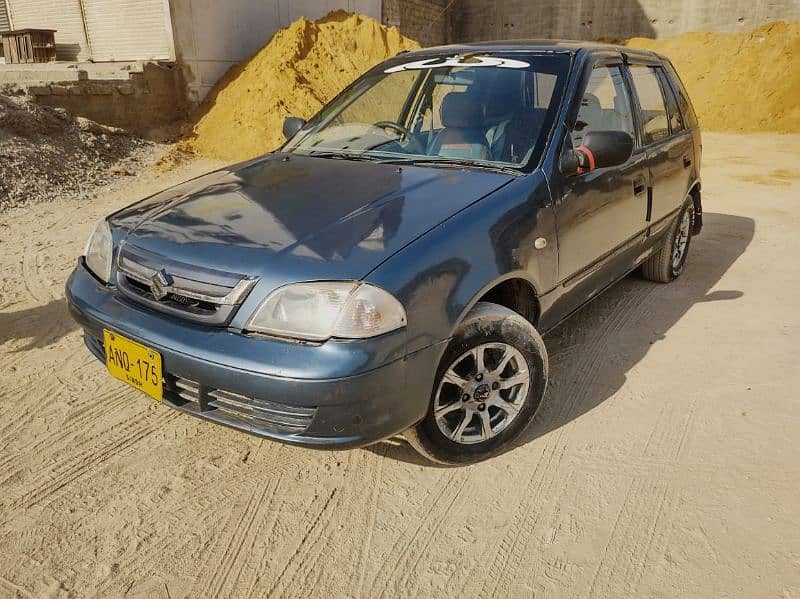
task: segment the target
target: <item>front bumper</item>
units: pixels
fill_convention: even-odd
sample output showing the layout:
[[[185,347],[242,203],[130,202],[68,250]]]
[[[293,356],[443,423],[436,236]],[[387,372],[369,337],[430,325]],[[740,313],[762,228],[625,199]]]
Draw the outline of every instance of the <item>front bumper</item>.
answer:
[[[428,404],[438,362],[446,341],[405,356],[405,330],[366,340],[333,340],[320,344],[308,344],[244,335],[221,328],[205,327],[169,317],[130,302],[89,275],[81,261],[67,282],[66,295],[71,314],[84,329],[87,347],[103,362],[102,329],[114,330],[162,353],[165,386],[164,403],[185,413],[264,437],[304,446],[335,449],[363,446],[399,433],[423,418]],[[239,405],[235,412],[219,409],[215,397],[220,395],[235,398],[229,405]],[[252,415],[272,414],[268,423]],[[192,400],[187,400],[186,387],[190,387]]]

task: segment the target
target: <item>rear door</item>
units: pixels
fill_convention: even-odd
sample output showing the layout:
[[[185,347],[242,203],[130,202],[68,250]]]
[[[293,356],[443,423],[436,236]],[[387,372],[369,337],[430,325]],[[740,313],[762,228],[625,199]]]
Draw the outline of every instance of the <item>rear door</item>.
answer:
[[[642,141],[646,153],[650,184],[647,219],[653,235],[667,226],[675,212],[681,207],[690,187],[693,172],[694,150],[691,132],[685,125],[674,94],[662,66],[655,64],[632,64],[629,71],[638,106]]]

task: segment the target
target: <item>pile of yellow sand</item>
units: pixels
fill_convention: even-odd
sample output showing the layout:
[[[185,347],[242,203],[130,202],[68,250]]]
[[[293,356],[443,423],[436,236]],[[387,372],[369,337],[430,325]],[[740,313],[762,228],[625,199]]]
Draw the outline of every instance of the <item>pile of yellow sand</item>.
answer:
[[[693,32],[662,40],[635,38],[628,41],[626,45],[653,50],[669,57],[675,66],[691,97],[702,127],[706,130],[748,132],[753,131],[800,132],[800,23],[775,22],[745,33]]]
[[[268,44],[248,60],[232,68],[217,84],[193,117],[194,125],[192,137],[180,144],[180,151],[225,160],[242,160],[273,150],[283,142],[282,123],[287,115],[309,118],[348,84],[371,67],[403,50],[419,49],[419,43],[402,36],[395,27],[385,27],[366,16],[336,11],[315,22],[302,18],[275,34]]]
[[[228,160],[242,160],[273,150],[283,142],[282,125],[286,115],[310,117],[350,82],[375,64],[404,50],[419,49],[418,43],[401,35],[397,29],[384,27],[369,17],[337,11],[315,22],[302,18],[275,34],[268,44],[248,60],[232,68],[217,84],[193,116],[193,134],[178,145],[177,152]],[[720,131],[757,131],[800,132],[800,23],[775,22],[746,33],[694,32],[663,40],[636,38],[629,40],[626,45],[654,50],[667,56],[672,60],[687,88],[704,129]]]

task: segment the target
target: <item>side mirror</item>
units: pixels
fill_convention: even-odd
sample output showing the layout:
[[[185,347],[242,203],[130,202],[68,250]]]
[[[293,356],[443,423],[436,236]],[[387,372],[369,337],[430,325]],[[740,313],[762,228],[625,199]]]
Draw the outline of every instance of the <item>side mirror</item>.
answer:
[[[288,141],[293,137],[307,124],[304,118],[290,116],[285,118],[283,125],[283,134]]]
[[[595,169],[621,165],[629,159],[633,151],[633,139],[628,133],[621,131],[593,131],[586,134],[580,147],[574,150],[567,150],[563,153],[560,166],[562,173],[568,176],[590,171]]]

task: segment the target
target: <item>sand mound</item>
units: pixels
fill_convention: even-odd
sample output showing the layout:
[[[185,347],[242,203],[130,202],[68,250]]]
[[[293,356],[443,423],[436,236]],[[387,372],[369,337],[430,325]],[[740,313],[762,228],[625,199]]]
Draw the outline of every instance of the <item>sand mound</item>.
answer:
[[[672,60],[689,92],[703,128],[707,130],[748,132],[755,131],[800,132],[800,23],[775,22],[745,33],[731,33],[693,32],[662,40],[635,38],[628,41],[626,45],[650,49],[663,54]]]
[[[242,160],[273,150],[284,141],[281,131],[284,118],[289,114],[309,118],[343,88],[370,67],[401,51],[420,48],[416,42],[402,36],[395,27],[385,27],[365,16],[336,11],[315,22],[302,18],[275,34],[268,44],[248,60],[234,67],[220,80],[193,117],[195,123],[192,137],[179,145],[181,150],[200,155],[227,160]]]

